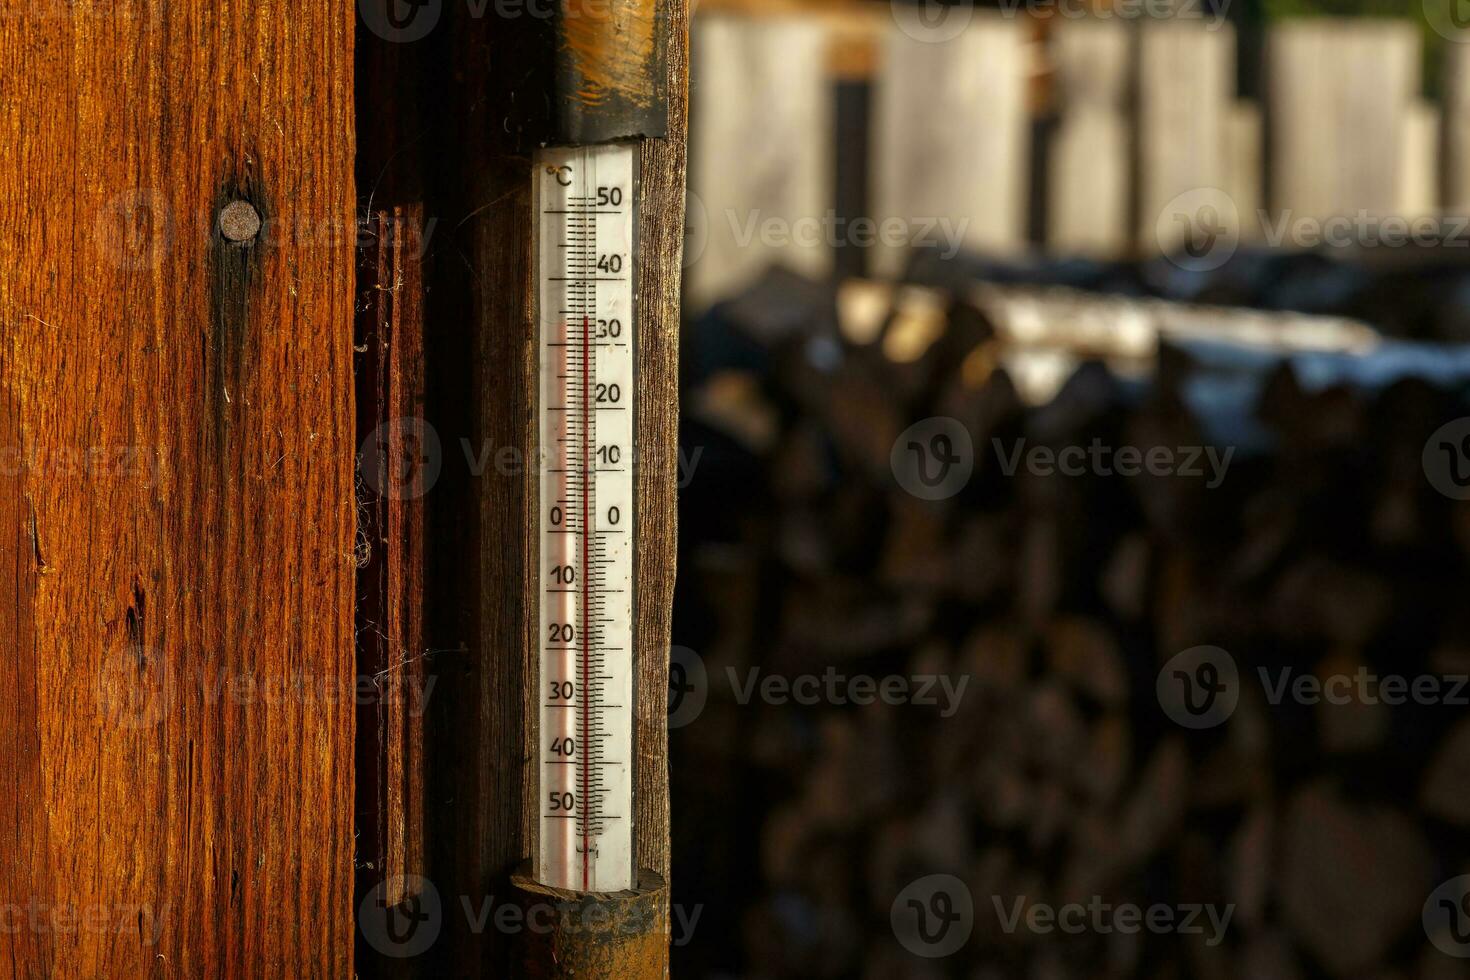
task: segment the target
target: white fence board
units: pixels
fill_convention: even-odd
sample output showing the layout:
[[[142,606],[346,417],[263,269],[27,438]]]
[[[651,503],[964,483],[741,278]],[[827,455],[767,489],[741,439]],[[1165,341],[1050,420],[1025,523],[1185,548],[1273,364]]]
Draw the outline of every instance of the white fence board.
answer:
[[[1140,54],[1138,70],[1139,186],[1138,237],[1142,248],[1168,251],[1178,244],[1173,238],[1159,241],[1160,218],[1178,196],[1206,190],[1225,192],[1229,177],[1227,146],[1228,119],[1236,88],[1235,39],[1232,27],[1216,22],[1163,20],[1140,24]]]
[[[685,309],[697,310],[739,291],[772,264],[781,264],[818,278],[832,272],[833,254],[822,225],[832,204],[833,90],[825,72],[829,30],[819,22],[794,17],[764,18],[704,16],[695,19],[692,30],[689,234],[686,243]]]
[[[1271,138],[1271,207],[1274,212],[1290,211],[1294,218],[1320,220],[1364,211],[1383,216],[1397,212],[1403,188],[1401,171],[1408,113],[1420,90],[1421,39],[1415,27],[1405,20],[1321,20],[1294,21],[1273,27],[1267,39],[1268,100],[1267,109]]]
[[[1024,91],[1028,52],[1023,24],[1014,19],[976,13],[965,30],[951,39],[933,43],[912,37],[895,26],[886,39],[874,93],[873,144],[873,197],[878,220],[904,219],[915,234],[931,221],[951,222],[950,231],[969,249],[988,252],[1013,252],[1024,247],[1029,133]],[[881,276],[897,276],[904,268],[909,246],[887,244],[875,249],[874,271]],[[931,234],[942,237],[945,229],[931,228]]]

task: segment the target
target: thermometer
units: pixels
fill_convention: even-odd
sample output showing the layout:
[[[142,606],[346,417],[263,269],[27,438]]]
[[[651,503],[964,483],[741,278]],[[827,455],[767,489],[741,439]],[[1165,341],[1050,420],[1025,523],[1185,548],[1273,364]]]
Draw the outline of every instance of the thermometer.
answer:
[[[635,287],[637,180],[634,142],[542,148],[533,155],[535,318],[538,334],[538,533],[537,738],[539,833],[534,875],[543,885],[583,892],[610,892],[633,888],[637,879],[633,843],[634,588],[636,330]]]

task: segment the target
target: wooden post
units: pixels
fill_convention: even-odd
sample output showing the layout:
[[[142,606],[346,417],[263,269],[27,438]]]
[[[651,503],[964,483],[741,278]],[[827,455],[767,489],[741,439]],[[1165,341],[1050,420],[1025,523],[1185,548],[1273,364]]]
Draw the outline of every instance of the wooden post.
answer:
[[[424,552],[422,653],[433,691],[423,721],[423,863],[409,882],[421,892],[400,896],[417,911],[437,907],[434,942],[407,957],[398,949],[363,975],[517,976],[523,935],[465,914],[515,900],[510,876],[533,853],[536,826],[534,712],[536,577],[534,432],[535,366],[531,254],[531,151],[552,129],[574,135],[579,108],[556,100],[592,89],[566,81],[555,53],[576,25],[537,18],[528,4],[515,17],[496,15],[497,6],[443,4],[429,30],[408,42],[362,33],[360,196],[375,209],[421,206],[426,231],[422,264],[424,428],[436,438],[440,467],[422,497]],[[667,0],[637,22],[639,36],[662,48],[665,102],[664,134],[641,140],[638,303],[638,495],[636,804],[638,864],[666,879],[669,871],[666,741],[667,650],[675,555],[676,389],[679,282],[683,221],[687,84],[687,15],[683,1]],[[597,68],[585,62],[579,73],[601,85]],[[604,17],[609,6],[592,4],[585,17]],[[618,16],[642,16],[615,3]],[[379,129],[381,116],[400,121]],[[387,799],[364,804],[392,808]]]
[[[352,4],[115,2],[8,4],[0,23],[0,56],[8,70],[0,117],[0,493],[0,689],[0,897],[25,909],[22,928],[0,930],[0,960],[13,977],[352,975],[354,442],[352,418],[353,201]]]
[[[669,973],[670,915],[668,889],[661,875],[645,871],[635,889],[612,894],[565,891],[544,885],[521,873],[511,878],[528,927],[518,933],[518,963],[520,975],[535,980],[557,980],[561,978],[630,978],[634,980],[663,980]]]

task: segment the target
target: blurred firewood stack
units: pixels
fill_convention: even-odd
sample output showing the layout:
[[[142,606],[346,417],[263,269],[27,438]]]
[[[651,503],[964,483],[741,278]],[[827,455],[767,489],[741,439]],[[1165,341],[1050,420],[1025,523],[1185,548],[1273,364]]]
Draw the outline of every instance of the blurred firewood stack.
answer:
[[[706,918],[729,926],[685,951],[685,969],[771,977],[1438,977],[1458,974],[1425,940],[1419,917],[1424,900],[1440,881],[1470,871],[1470,719],[1462,707],[1271,703],[1259,674],[1470,674],[1470,507],[1435,491],[1420,460],[1429,434],[1467,411],[1463,354],[1387,341],[1355,321],[1240,313],[1019,286],[921,289],[855,281],[829,286],[774,272],[744,295],[716,307],[685,338],[684,454],[694,467],[683,496],[674,642],[695,652],[708,678],[708,704],[671,736],[680,822],[678,903],[704,903]],[[1228,937],[1005,933],[993,902],[1082,902],[1235,904]],[[969,677],[956,711],[916,704],[770,704],[741,690],[751,677],[825,675]],[[939,871],[961,876],[974,896],[975,932],[963,950],[946,960],[923,961],[901,948],[888,925],[892,900],[914,878]],[[1018,448],[1088,446],[1234,449],[1222,480],[1184,475],[1060,475],[1000,465]],[[1170,721],[1154,691],[1161,667],[1179,652],[1206,643],[1227,650],[1240,670],[1240,705],[1222,726],[1195,732]],[[973,439],[973,476],[950,499],[922,501],[897,484],[889,453],[907,426],[940,415],[960,421]]]

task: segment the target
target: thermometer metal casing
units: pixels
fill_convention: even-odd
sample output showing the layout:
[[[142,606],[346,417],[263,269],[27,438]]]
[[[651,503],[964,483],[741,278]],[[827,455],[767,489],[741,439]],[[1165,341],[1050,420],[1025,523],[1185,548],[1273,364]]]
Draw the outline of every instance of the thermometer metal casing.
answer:
[[[533,181],[538,440],[538,526],[537,741],[539,835],[534,876],[545,885],[576,891],[607,892],[633,888],[636,880],[633,840],[634,613],[636,320],[635,315],[637,152],[632,142],[544,148],[536,152]]]

